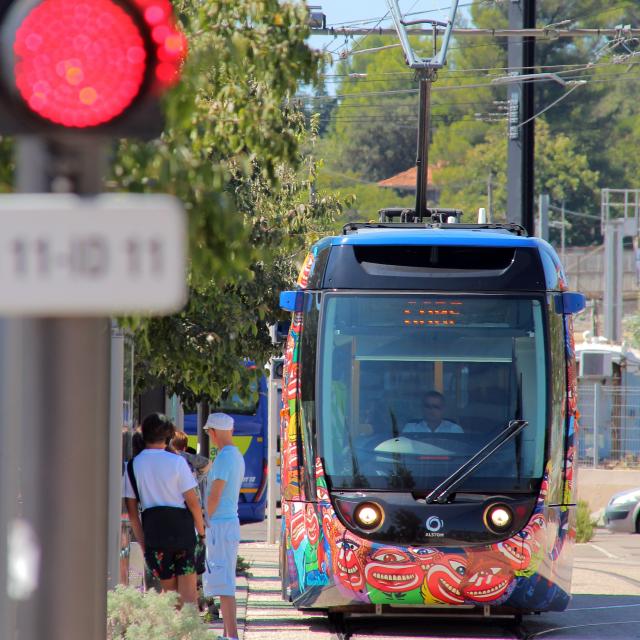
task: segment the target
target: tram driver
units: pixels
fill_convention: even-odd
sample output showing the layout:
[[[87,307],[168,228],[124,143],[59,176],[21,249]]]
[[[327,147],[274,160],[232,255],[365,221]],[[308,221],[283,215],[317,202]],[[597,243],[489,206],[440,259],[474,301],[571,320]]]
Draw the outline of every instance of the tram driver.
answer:
[[[448,434],[457,433],[463,433],[462,427],[454,422],[443,418],[445,406],[445,398],[443,394],[435,390],[431,390],[424,395],[423,402],[423,411],[424,415],[423,419],[406,423],[402,430],[402,435],[417,435],[433,433],[444,433]]]

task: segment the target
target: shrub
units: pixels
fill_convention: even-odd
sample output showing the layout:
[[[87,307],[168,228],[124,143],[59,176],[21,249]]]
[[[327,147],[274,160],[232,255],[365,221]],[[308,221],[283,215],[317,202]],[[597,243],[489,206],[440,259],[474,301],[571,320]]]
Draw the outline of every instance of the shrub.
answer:
[[[577,521],[576,525],[577,531],[576,540],[580,543],[584,543],[589,541],[592,539],[594,531],[594,522],[591,518],[590,509],[586,500],[579,500],[577,507]]]
[[[186,605],[179,610],[176,609],[177,593],[159,594],[153,591],[143,594],[139,590],[129,587],[119,586],[108,593],[107,610],[107,640],[211,640],[211,634],[207,634],[207,628],[200,619],[197,609],[191,605]]]

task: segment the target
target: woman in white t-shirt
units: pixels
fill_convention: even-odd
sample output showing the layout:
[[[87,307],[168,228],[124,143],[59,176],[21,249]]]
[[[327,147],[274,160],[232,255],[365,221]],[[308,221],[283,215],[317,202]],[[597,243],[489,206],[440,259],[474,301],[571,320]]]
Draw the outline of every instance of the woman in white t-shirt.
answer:
[[[128,513],[134,533],[143,550],[148,568],[160,580],[163,591],[177,591],[183,602],[197,604],[197,558],[204,548],[205,530],[200,503],[196,489],[197,484],[185,460],[180,456],[164,450],[173,434],[173,426],[166,417],[156,412],[146,417],[142,424],[142,433],[146,447],[133,461],[133,474],[137,491],[129,473],[125,472],[125,495]],[[139,502],[143,511],[155,507],[170,507],[190,510],[195,528],[192,544],[186,542],[183,548],[177,549],[157,545],[153,547],[146,545],[138,507]]]

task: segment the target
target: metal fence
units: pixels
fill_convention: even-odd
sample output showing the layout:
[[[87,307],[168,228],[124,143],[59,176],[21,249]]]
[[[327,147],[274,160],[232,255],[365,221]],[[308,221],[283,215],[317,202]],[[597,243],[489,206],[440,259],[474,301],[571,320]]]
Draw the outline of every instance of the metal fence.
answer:
[[[579,423],[580,427],[578,443],[578,462],[581,466],[605,468],[640,468],[640,389],[611,386],[603,386],[599,384],[581,384],[578,389],[578,406],[580,414]]]

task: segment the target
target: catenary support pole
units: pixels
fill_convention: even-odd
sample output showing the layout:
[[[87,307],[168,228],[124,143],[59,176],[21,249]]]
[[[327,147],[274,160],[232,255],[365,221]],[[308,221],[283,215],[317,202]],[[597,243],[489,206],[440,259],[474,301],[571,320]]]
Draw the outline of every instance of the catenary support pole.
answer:
[[[507,220],[524,226],[529,235],[534,235],[534,147],[535,136],[534,103],[534,82],[523,82],[508,85],[509,120],[508,137],[507,189]],[[535,61],[535,39],[530,37],[508,37],[508,68],[519,70],[513,74],[524,74],[533,73]],[[511,0],[509,4],[509,29],[531,28],[535,27],[535,0],[521,0],[517,2]]]
[[[18,462],[17,489],[20,501],[9,513],[7,528],[12,545],[12,531],[20,533],[19,543],[10,552],[24,554],[32,584],[17,584],[6,594],[10,616],[14,610],[16,623],[3,640],[91,640],[105,637],[107,572],[110,324],[107,318],[24,318],[2,321],[3,345],[10,345],[10,357],[2,361],[3,445],[7,429],[19,429],[19,439],[12,454]],[[24,193],[60,191],[88,194],[100,191],[104,162],[103,146],[95,142],[72,148],[40,139],[23,138],[17,140],[16,189]]]

